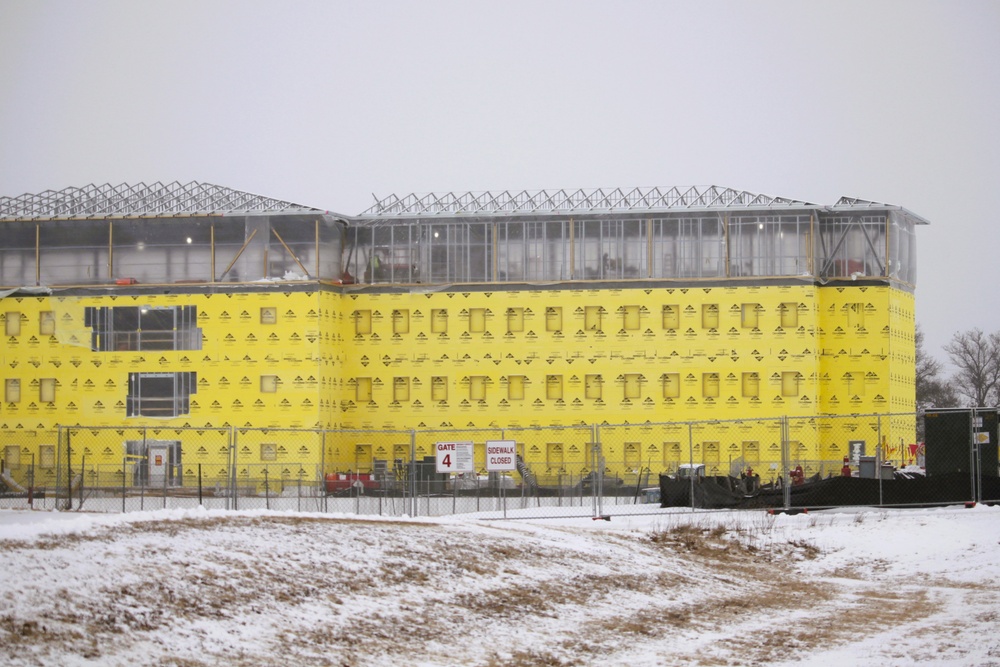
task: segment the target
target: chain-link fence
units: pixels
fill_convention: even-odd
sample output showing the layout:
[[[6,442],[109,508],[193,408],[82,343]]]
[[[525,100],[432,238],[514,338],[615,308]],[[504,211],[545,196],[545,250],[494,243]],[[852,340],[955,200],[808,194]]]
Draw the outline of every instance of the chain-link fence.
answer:
[[[793,417],[686,422],[475,429],[363,430],[135,427],[66,427],[53,431],[4,431],[0,507],[122,512],[162,508],[264,509],[330,513],[426,516],[474,512],[483,517],[602,516],[678,509],[759,508],[795,509],[866,505],[903,506],[999,501],[997,409],[953,410],[906,414]],[[440,472],[437,443],[464,443],[472,460],[462,473]],[[515,463],[502,471],[488,465],[487,448],[496,441],[513,444]],[[916,442],[917,432],[927,434],[924,442]]]

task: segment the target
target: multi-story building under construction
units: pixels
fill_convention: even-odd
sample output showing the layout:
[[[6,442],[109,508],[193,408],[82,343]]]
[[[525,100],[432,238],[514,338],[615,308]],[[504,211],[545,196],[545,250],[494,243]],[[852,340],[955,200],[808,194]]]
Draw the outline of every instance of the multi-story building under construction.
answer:
[[[519,455],[540,477],[589,466],[588,441],[559,435],[614,424],[630,433],[603,446],[607,471],[670,470],[692,457],[723,475],[732,460],[764,466],[790,445],[811,470],[847,456],[849,435],[815,426],[826,416],[912,414],[866,438],[868,442],[913,443],[915,227],[927,221],[900,206],[846,198],[824,205],[716,187],[433,194],[383,198],[359,216],[348,216],[206,184],[78,187],[0,199],[0,366],[4,384],[0,420],[0,446],[8,469],[31,462],[43,472],[65,458],[129,472],[138,428],[155,430],[158,460],[178,484],[196,462],[221,468],[235,446],[220,434],[242,429],[237,447],[241,462],[286,464],[285,476],[371,468],[378,462],[432,454],[426,442],[464,432],[481,447],[478,434],[502,428],[545,435],[519,439]],[[788,429],[741,433],[739,428],[694,442],[667,434],[680,424],[765,422],[785,416],[812,426],[809,437]],[[79,431],[65,455],[56,441],[60,427]],[[289,428],[320,436],[267,437]]]

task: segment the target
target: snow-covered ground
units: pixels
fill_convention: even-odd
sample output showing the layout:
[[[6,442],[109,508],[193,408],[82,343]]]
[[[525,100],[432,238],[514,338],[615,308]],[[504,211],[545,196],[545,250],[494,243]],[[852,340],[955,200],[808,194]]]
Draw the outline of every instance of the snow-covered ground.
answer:
[[[590,517],[496,521],[473,517],[402,520],[298,513],[174,510],[118,515],[0,511],[1,661],[14,665],[502,665],[736,665],[759,664],[862,665],[1000,665],[1000,563],[1000,508],[969,508],[862,510],[774,516],[756,512],[661,512],[594,522]]]

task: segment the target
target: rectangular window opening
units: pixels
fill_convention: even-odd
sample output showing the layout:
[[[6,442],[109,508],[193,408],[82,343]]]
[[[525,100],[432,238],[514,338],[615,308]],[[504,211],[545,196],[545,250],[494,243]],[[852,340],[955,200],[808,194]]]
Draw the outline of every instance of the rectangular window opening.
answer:
[[[798,304],[793,302],[780,303],[780,323],[782,328],[794,328],[798,326]]]
[[[550,400],[558,400],[563,398],[563,379],[562,375],[553,375],[546,375],[546,398]]]
[[[703,397],[708,398],[718,398],[720,390],[719,373],[703,373]]]
[[[520,307],[507,308],[506,314],[507,324],[507,333],[514,333],[523,332],[524,328],[524,308]]]
[[[5,315],[5,333],[8,337],[20,335],[20,311],[7,311]]]
[[[408,309],[394,309],[392,312],[392,325],[394,334],[409,334],[410,314]]]
[[[471,308],[469,311],[469,333],[483,333],[486,329],[486,315],[485,308]]]
[[[447,378],[444,376],[432,376],[431,381],[431,399],[436,402],[447,401],[448,391]]]
[[[190,413],[190,396],[197,392],[197,372],[178,372],[176,373],[128,373],[128,393],[126,405],[126,416],[173,417]]]
[[[793,371],[786,371],[781,373],[781,388],[782,396],[789,397],[799,396],[799,385],[800,373]]]
[[[393,400],[396,402],[408,402],[410,399],[410,377],[394,377],[393,382]]]
[[[39,401],[45,403],[52,403],[55,401],[56,387],[56,380],[53,378],[41,378],[39,386]]]
[[[372,402],[372,377],[358,377],[356,380],[356,403],[361,404]]]
[[[630,331],[638,330],[640,327],[640,306],[636,305],[624,305],[623,320],[623,329]]]
[[[585,316],[584,329],[587,331],[602,331],[602,314],[603,308],[600,306],[585,306]]]
[[[39,331],[40,335],[46,335],[50,336],[55,334],[55,316],[54,311],[41,311],[39,314]]]
[[[624,374],[624,399],[636,399],[641,398],[641,374],[635,373]]]
[[[431,309],[431,333],[446,333],[448,329],[448,314],[447,309],[442,309]]]
[[[717,304],[702,304],[702,329],[718,329],[719,323],[719,310]]]
[[[680,381],[678,373],[667,373],[663,375],[663,397],[669,399],[678,398],[680,395]]]
[[[49,444],[40,445],[39,454],[39,465],[44,468],[51,468],[55,466],[55,445]]]
[[[355,331],[356,335],[367,335],[372,333],[372,317],[371,310],[367,309],[355,311],[354,315],[355,323]]]
[[[680,328],[680,309],[678,305],[664,305],[662,309],[662,325],[663,329],[672,330]]]
[[[481,401],[486,399],[486,376],[470,376],[469,381],[469,398],[473,401]]]
[[[546,307],[546,330],[550,332],[562,331],[562,307]]]
[[[508,400],[523,400],[525,396],[525,376],[521,375],[512,375],[508,377]]]
[[[154,307],[148,306],[116,306],[112,307],[86,307],[84,313],[86,326],[91,329],[91,350],[96,351],[141,351],[154,350],[161,351],[202,350],[202,330],[197,325],[197,308],[193,306]]]
[[[260,457],[261,461],[277,461],[277,447],[276,443],[260,443]]]
[[[13,379],[5,379],[5,402],[10,403],[17,403],[21,401],[20,380],[13,377]]]

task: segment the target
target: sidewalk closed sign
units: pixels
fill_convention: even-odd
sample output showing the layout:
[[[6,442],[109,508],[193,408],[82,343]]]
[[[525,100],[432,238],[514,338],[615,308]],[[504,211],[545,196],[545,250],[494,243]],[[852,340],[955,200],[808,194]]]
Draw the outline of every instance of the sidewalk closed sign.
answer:
[[[436,454],[436,473],[461,473],[474,471],[473,458],[473,442],[439,442],[435,444]]]
[[[486,469],[489,472],[500,471],[512,471],[516,469],[516,442],[512,440],[490,440],[486,442]]]

